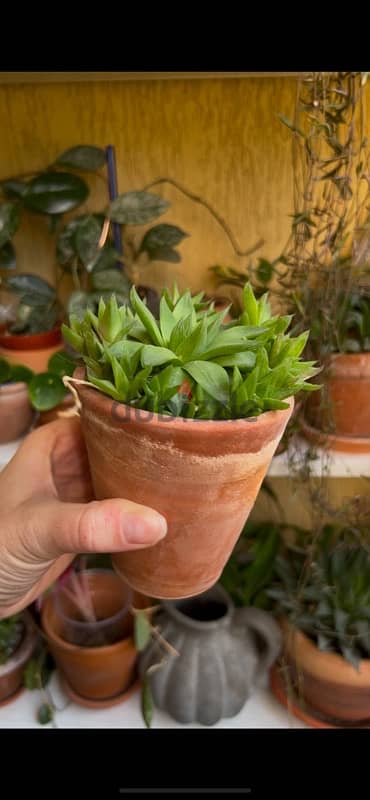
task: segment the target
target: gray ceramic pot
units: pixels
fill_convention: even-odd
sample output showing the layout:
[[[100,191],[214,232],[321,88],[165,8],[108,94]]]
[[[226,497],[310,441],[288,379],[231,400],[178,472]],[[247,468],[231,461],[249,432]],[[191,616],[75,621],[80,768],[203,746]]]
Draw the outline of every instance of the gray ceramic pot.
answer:
[[[221,718],[234,716],[239,712],[278,655],[281,647],[281,635],[279,626],[268,613],[253,607],[235,609],[231,599],[221,585],[217,584],[205,593],[190,599],[174,601],[163,601],[155,619],[163,637],[175,647],[179,656],[166,656],[166,661],[159,669],[152,672],[149,679],[155,705],[166,711],[176,720],[183,723],[199,722],[205,725],[213,725]],[[154,639],[141,656],[139,667],[142,676],[150,666],[159,662],[163,656],[163,650]]]

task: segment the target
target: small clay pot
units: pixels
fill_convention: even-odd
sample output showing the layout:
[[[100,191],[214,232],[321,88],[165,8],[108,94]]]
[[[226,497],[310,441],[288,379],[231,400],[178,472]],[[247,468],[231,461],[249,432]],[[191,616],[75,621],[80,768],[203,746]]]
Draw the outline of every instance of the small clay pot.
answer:
[[[133,683],[136,677],[137,652],[132,638],[133,622],[131,615],[127,614],[123,637],[111,644],[99,646],[81,646],[65,640],[66,625],[64,616],[58,612],[57,593],[51,593],[45,599],[41,613],[41,624],[47,638],[50,650],[61,672],[76,695],[89,700],[112,700],[112,704],[117,696],[123,694]],[[88,570],[90,593],[98,620],[102,620],[113,613],[114,601],[114,593],[119,591],[119,597],[122,598],[122,584],[113,572]],[[126,598],[131,597],[130,589],[126,587]]]
[[[31,616],[28,611],[24,611],[22,617],[25,627],[24,634],[20,644],[16,650],[6,663],[0,666],[0,704],[9,700],[12,696],[17,695],[19,690],[23,683],[23,675],[24,669],[32,654],[38,640],[38,635]]]
[[[63,344],[60,326],[53,330],[44,333],[28,335],[22,334],[12,335],[8,333],[0,336],[0,356],[8,360],[13,364],[22,365],[27,367],[36,373],[46,372],[49,359],[55,353],[63,349]]]
[[[5,444],[16,440],[25,434],[29,429],[32,423],[34,416],[34,412],[29,401],[28,394],[27,384],[23,382],[7,383],[0,386],[0,444]]]
[[[358,670],[340,655],[334,653],[320,651],[314,642],[303,633],[284,620],[282,626],[284,637],[284,653],[288,664],[293,685],[299,693],[303,703],[320,714],[323,718],[335,723],[341,722],[362,723],[370,720],[370,659],[360,661]]]
[[[370,352],[359,354],[336,354],[331,356],[327,373],[318,376],[318,381],[323,384],[323,390],[313,393],[307,398],[305,406],[305,423],[302,427],[303,431],[307,437],[321,444],[325,444],[325,435],[328,434],[328,445],[333,449],[351,452],[361,452],[370,451]]]
[[[196,420],[163,416],[119,403],[91,387],[75,383],[81,402],[81,424],[87,448],[96,499],[121,497],[155,508],[167,518],[168,532],[165,538],[153,547],[111,556],[114,567],[133,589],[150,597],[162,599],[178,599],[200,594],[216,583],[227,561],[253,506],[261,485],[293,409],[294,401],[290,398],[288,410],[266,412],[255,418],[225,421]],[[84,378],[84,368],[75,371],[75,378]]]

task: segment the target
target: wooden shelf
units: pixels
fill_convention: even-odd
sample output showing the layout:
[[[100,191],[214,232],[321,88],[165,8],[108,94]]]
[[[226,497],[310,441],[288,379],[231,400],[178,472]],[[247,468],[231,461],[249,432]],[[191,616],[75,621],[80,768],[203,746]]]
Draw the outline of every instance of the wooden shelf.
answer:
[[[274,457],[268,473],[269,477],[287,477],[292,474],[291,464],[295,463],[296,467],[304,463],[304,455],[310,446],[314,456],[308,463],[311,477],[320,477],[324,475],[330,478],[358,478],[370,476],[370,453],[361,453],[357,454],[324,450],[318,447],[310,445],[305,439],[298,437],[291,443],[290,450]]]
[[[0,84],[47,83],[59,83],[95,81],[122,81],[155,80],[200,79],[254,78],[295,77],[304,73],[292,72],[198,72],[175,72],[171,71],[163,72],[107,72],[47,72],[20,72],[0,72]]]
[[[53,700],[59,708],[65,709],[56,713],[56,726],[61,729],[98,728],[145,729],[140,707],[141,696],[139,691],[120,705],[104,710],[93,710],[69,703],[60,685],[58,673],[54,673],[49,687]],[[292,728],[302,729],[308,727],[288,712],[275,698],[268,688],[257,688],[236,717],[221,719],[213,728],[219,729],[226,728],[242,729],[249,728]],[[31,728],[41,730],[53,727],[51,723],[43,727],[38,723],[36,718],[38,709],[43,701],[41,693],[37,691],[25,691],[19,698],[0,709],[0,728]],[[197,723],[185,725],[176,722],[165,712],[155,709],[152,729],[168,728],[187,729],[191,728],[206,729]]]

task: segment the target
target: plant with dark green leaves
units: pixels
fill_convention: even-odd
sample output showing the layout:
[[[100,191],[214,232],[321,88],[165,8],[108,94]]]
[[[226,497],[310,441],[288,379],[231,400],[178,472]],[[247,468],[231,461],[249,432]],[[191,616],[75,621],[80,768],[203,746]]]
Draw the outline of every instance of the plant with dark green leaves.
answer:
[[[5,664],[13,655],[21,643],[24,633],[24,624],[21,615],[17,614],[6,619],[0,620],[0,665]]]
[[[47,411],[52,409],[59,405],[67,395],[68,391],[63,381],[63,377],[67,375],[71,376],[76,366],[76,360],[67,351],[61,351],[52,355],[49,360],[47,372],[36,374],[27,367],[20,365],[13,365],[4,359],[0,359],[0,386],[7,383],[22,382],[26,383],[28,387],[28,394],[29,400],[33,408],[37,411]]]
[[[349,530],[338,531],[334,526],[325,525],[316,543],[313,555],[308,554],[307,547],[292,545],[277,557],[275,564],[275,580],[268,590],[268,595],[275,600],[278,608],[289,620],[292,625],[305,633],[314,640],[320,650],[339,653],[358,670],[360,660],[370,658],[370,554],[368,548],[356,541]]]
[[[23,682],[25,687],[30,691],[40,691],[43,701],[37,712],[37,720],[39,724],[44,725],[54,721],[55,712],[58,710],[53,701],[48,687],[52,674],[55,668],[55,662],[45,642],[43,642],[38,647],[36,652],[33,656],[27,663],[23,673]]]
[[[292,317],[272,315],[267,295],[257,300],[249,283],[243,291],[243,309],[239,318],[227,324],[222,324],[228,309],[216,313],[212,304],[204,305],[202,293],[192,297],[189,290],[180,295],[175,286],[172,296],[166,289],[162,294],[159,317],[157,321],[132,286],[130,295],[132,310],[128,306],[118,307],[114,295],[106,305],[101,299],[97,315],[88,309],[83,320],[71,316],[70,327],[62,326],[65,340],[84,358],[88,382],[115,400],[143,409],[168,415],[204,419],[230,419],[256,416],[266,411],[287,408],[285,400],[300,391],[317,389],[306,381],[318,372],[313,362],[303,362],[300,357],[307,340],[307,332],[294,339],[287,332]]]
[[[65,214],[74,212],[88,201],[90,193],[88,173],[107,182],[102,169],[106,167],[106,150],[92,145],[77,145],[64,152],[46,169],[24,176],[0,180],[0,185],[3,201],[0,205],[0,269],[5,273],[16,266],[16,253],[12,239],[20,228],[24,216],[30,214],[46,220],[50,232],[56,235],[56,259],[62,278],[68,274],[72,276],[75,288],[69,303],[69,312],[83,314],[87,307],[96,310],[100,297],[108,299],[113,291],[122,303],[127,301],[130,285],[138,267],[156,260],[178,263],[181,259],[177,247],[187,234],[178,227],[166,222],[147,228],[141,238],[128,233],[126,229],[149,224],[168,210],[170,203],[157,194],[147,191],[129,191],[121,194],[99,211],[76,214],[64,223]],[[40,303],[41,295],[45,295],[46,287],[37,276],[23,275],[10,279],[3,276],[3,286],[19,291],[25,289],[27,296],[23,302],[24,309],[18,316],[13,331],[19,333],[33,333],[53,328],[57,320],[56,312],[60,310],[54,291],[46,297],[47,303]],[[124,234],[124,261],[117,247],[117,238],[113,235],[112,226],[121,226]],[[30,300],[31,311],[28,319],[26,312]]]
[[[271,522],[255,523],[248,521],[243,530],[238,543],[224,569],[220,581],[231,597],[236,606],[252,606],[267,609],[271,606],[271,601],[266,591],[272,579],[275,561],[281,541],[281,525]]]
[[[52,330],[63,320],[64,312],[61,304],[58,299],[56,290],[49,282],[35,274],[27,273],[6,276],[1,282],[2,287],[9,293],[13,293],[17,301],[6,321],[9,334],[24,334],[31,335],[46,332]]]
[[[311,342],[316,352],[331,353],[337,352],[348,353],[370,352],[370,297],[368,288],[364,286],[350,292],[338,296],[335,324],[332,337],[325,341],[324,337],[327,311],[320,309],[313,323],[311,331]],[[317,292],[311,290],[310,295],[313,304],[317,301]],[[321,304],[317,303],[319,310]]]
[[[136,648],[139,653],[142,653],[154,638],[157,646],[159,660],[146,669],[146,673],[142,677],[141,710],[146,727],[150,728],[152,723],[154,712],[154,703],[150,686],[150,675],[162,667],[167,660],[169,655],[174,656],[179,656],[177,651],[162,635],[158,626],[153,623],[153,615],[160,610],[160,604],[143,609],[133,609],[134,619],[134,639]]]
[[[119,304],[127,301],[132,280],[138,276],[137,267],[158,260],[177,263],[182,259],[176,247],[188,235],[177,226],[167,223],[158,224],[148,228],[141,238],[133,237],[127,233],[127,228],[143,226],[153,221],[167,211],[170,204],[158,195],[145,191],[130,191],[120,195],[100,214],[82,215],[74,219],[65,226],[58,237],[57,248],[58,261],[62,269],[70,272],[81,285],[71,296],[68,306],[68,311],[81,317],[87,308],[96,312],[100,298],[107,302],[114,291]],[[122,229],[124,241],[124,259],[114,248],[111,225],[118,224]],[[123,262],[126,270],[117,269],[118,262]]]

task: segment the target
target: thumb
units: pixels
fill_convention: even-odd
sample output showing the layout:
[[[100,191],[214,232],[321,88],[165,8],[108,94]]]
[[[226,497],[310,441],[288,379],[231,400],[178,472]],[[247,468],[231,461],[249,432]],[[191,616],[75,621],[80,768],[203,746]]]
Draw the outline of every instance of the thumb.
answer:
[[[31,525],[33,536],[37,538],[37,542],[29,541],[28,546],[33,548],[42,558],[54,559],[65,553],[91,553],[120,552],[153,546],[167,534],[167,523],[164,517],[153,509],[127,500],[119,499],[110,500],[96,501],[85,504],[63,503],[57,500],[41,501],[33,510],[35,521]]]

